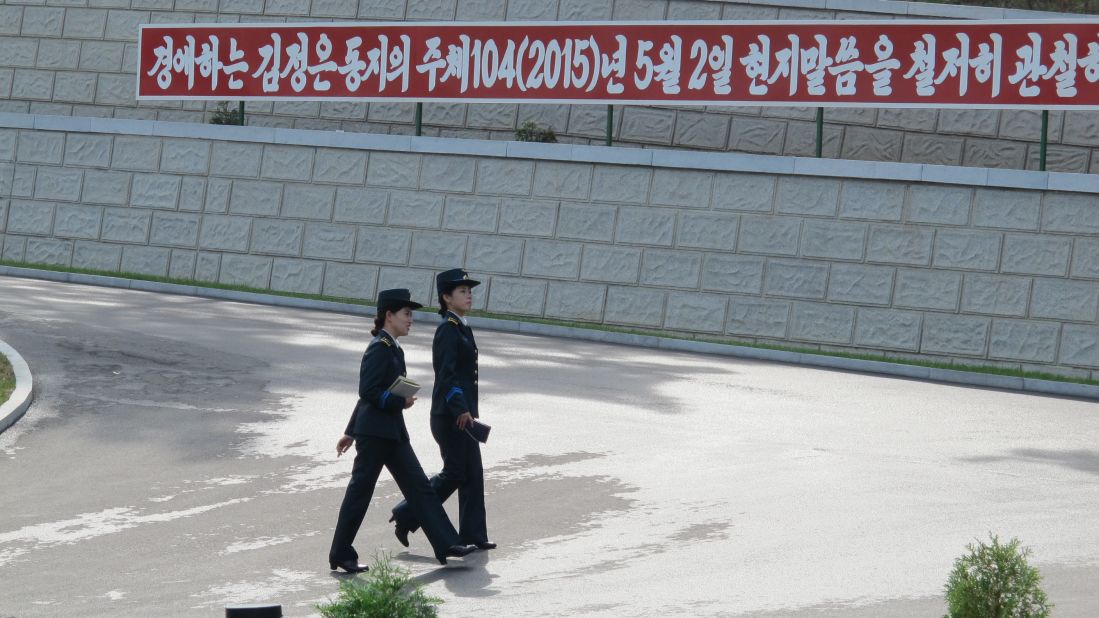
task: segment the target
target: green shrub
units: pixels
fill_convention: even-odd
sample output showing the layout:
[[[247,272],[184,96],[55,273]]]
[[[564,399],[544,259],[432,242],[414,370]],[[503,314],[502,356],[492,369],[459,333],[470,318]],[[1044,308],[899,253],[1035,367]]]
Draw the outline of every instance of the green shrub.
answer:
[[[365,576],[344,578],[339,585],[339,595],[336,600],[316,607],[325,618],[434,618],[438,616],[436,606],[442,604],[442,599],[428,596],[423,592],[422,587],[411,580],[409,571],[393,564],[389,555],[381,554],[375,556],[374,562]]]
[[[976,546],[967,544],[968,554],[957,559],[945,587],[948,612],[945,618],[1047,618],[1052,607],[1040,586],[1041,576],[1037,569],[1028,564],[1026,559],[1030,552],[1029,548],[1020,550],[1018,539],[1013,538],[1005,545],[1001,545],[997,537],[990,534],[991,544],[978,541]]]
[[[239,109],[229,109],[229,103],[225,101],[220,101],[217,106],[211,117],[210,124],[229,125],[242,125],[241,113]]]
[[[552,128],[540,128],[534,121],[526,121],[515,131],[516,141],[552,143],[556,143],[557,141],[555,134]]]

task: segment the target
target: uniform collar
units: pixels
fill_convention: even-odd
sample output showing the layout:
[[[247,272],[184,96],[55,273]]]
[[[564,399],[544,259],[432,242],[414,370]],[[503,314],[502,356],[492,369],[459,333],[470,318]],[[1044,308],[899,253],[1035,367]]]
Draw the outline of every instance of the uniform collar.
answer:
[[[452,311],[448,311],[448,316],[452,316],[460,321],[463,325],[468,327],[468,322],[464,316],[461,316]]]
[[[387,340],[398,348],[402,347],[401,346],[398,340],[389,333],[384,329],[380,329],[378,337]]]

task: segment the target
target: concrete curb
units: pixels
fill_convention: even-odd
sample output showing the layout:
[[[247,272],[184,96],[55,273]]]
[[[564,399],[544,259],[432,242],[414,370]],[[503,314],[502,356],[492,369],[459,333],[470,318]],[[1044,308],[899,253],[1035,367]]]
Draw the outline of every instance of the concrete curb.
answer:
[[[0,433],[2,433],[23,416],[33,400],[33,379],[29,368],[22,356],[13,348],[2,340],[0,340],[0,354],[6,357],[12,366],[14,371],[16,386],[7,402],[0,403]]]
[[[468,320],[472,326],[496,331],[557,337],[684,352],[736,357],[824,368],[871,373],[980,387],[986,387],[1048,395],[1094,399],[1099,400],[1099,386],[1093,385],[935,368],[903,364],[707,342],[519,321],[471,316]],[[328,311],[366,316],[376,315],[374,307],[345,303],[305,299],[104,276],[40,270],[31,268],[0,266],[0,275],[227,300],[273,306]],[[439,322],[439,316],[433,312],[420,311],[417,318],[430,322]]]

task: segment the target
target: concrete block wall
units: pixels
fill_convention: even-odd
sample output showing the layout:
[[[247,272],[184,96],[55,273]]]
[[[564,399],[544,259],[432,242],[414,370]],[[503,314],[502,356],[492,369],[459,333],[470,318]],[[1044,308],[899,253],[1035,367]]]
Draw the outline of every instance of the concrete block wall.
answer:
[[[476,308],[498,313],[617,325],[807,347],[1013,366],[1096,377],[1099,365],[1099,183],[1084,175],[879,163],[860,165],[813,159],[342,134],[326,132],[0,114],[0,256],[7,260],[215,281],[258,288],[371,299],[383,287],[410,287],[415,298],[431,302],[434,272],[461,264],[486,282],[476,293]]]
[[[138,25],[142,23],[433,20],[692,20],[1025,18],[1072,17],[1001,9],[872,0],[850,0],[840,3],[805,0],[728,2],[708,0],[436,0],[6,0],[0,7],[0,112],[107,117],[203,123],[210,119],[207,102],[136,102],[133,95]],[[872,109],[834,108],[825,111],[824,156],[834,158],[1021,169],[1038,169],[1039,111]],[[812,157],[815,137],[814,108],[707,107],[617,107],[614,120],[614,137],[621,146],[743,152]],[[602,144],[606,125],[606,106],[425,104],[425,136],[513,140],[515,127],[529,120],[554,128],[562,142]],[[248,104],[249,125],[407,135],[413,133],[413,103],[268,102]],[[1089,173],[1099,169],[1099,112],[1055,112],[1050,115],[1048,170]]]

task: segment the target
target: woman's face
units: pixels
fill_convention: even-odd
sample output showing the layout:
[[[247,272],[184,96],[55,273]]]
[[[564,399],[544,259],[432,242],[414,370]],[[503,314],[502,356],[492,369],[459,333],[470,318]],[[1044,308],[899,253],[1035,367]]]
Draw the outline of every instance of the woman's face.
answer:
[[[453,311],[459,315],[463,316],[470,311],[472,305],[473,299],[471,287],[467,285],[459,285],[448,294],[443,295],[449,310]]]
[[[413,322],[413,313],[410,307],[405,307],[397,311],[387,313],[385,330],[395,337],[401,337],[407,335]]]

